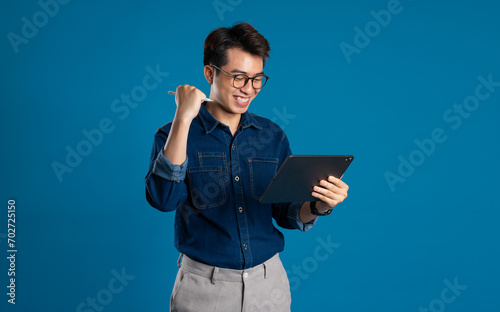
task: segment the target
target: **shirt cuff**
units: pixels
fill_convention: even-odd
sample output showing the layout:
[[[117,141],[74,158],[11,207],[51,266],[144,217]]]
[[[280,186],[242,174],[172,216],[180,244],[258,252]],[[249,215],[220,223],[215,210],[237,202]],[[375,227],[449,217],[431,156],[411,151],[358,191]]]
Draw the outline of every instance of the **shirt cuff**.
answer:
[[[182,165],[175,165],[170,162],[163,154],[163,152],[160,152],[157,157],[153,166],[152,171],[155,174],[167,180],[178,182],[183,181],[185,178],[187,167],[188,161],[187,157]]]
[[[299,216],[300,210],[303,204],[303,202],[294,202],[289,206],[288,213],[288,218],[292,226],[293,226],[303,232],[310,230],[317,221],[317,217],[311,221],[306,223],[302,223]]]

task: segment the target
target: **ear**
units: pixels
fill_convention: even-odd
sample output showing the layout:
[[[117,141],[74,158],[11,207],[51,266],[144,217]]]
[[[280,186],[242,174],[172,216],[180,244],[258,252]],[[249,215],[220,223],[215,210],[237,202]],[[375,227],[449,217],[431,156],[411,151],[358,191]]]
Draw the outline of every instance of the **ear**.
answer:
[[[205,65],[204,68],[204,74],[207,81],[212,85],[213,83],[215,73],[214,68],[209,65]]]

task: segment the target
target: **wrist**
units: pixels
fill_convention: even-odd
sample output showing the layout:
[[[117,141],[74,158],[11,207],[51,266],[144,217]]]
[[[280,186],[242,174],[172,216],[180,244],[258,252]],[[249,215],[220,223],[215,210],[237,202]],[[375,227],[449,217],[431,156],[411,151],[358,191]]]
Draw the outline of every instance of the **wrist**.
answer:
[[[172,122],[172,127],[185,128],[189,128],[192,122],[192,119],[188,117],[186,117],[179,115],[176,114]]]
[[[324,216],[328,215],[332,212],[332,208],[324,209],[317,209],[316,206],[317,201],[312,201],[311,200],[310,205],[311,214],[318,216]]]

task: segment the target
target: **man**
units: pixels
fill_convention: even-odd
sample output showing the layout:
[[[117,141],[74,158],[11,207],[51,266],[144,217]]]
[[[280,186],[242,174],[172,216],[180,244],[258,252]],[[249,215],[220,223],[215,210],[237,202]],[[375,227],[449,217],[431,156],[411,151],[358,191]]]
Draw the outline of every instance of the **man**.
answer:
[[[247,112],[249,106],[264,86],[268,77],[262,72],[270,50],[268,41],[248,23],[237,23],[233,27],[216,29],[207,36],[204,47],[204,75],[210,85],[210,102],[202,102],[206,95],[196,87],[185,85],[177,87],[175,99],[177,106],[174,120],[156,131],[148,173],[145,180],[147,201],[154,207],[162,211],[175,211],[175,246],[183,256],[170,301],[170,311],[290,311],[290,291],[287,277],[278,255],[284,249],[284,237],[272,223],[273,217],[280,227],[305,231],[313,226],[318,215],[325,215],[346,198],[348,187],[342,180],[332,177],[322,181],[311,191],[317,202],[277,204],[261,204],[259,200],[280,166],[291,153],[288,140],[284,132],[270,120]]]

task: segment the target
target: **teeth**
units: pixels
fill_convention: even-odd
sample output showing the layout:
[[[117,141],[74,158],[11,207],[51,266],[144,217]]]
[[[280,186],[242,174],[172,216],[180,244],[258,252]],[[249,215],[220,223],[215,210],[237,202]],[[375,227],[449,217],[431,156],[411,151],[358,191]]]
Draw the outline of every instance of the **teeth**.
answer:
[[[237,100],[241,102],[246,102],[250,99],[248,98],[236,97],[236,101]]]

